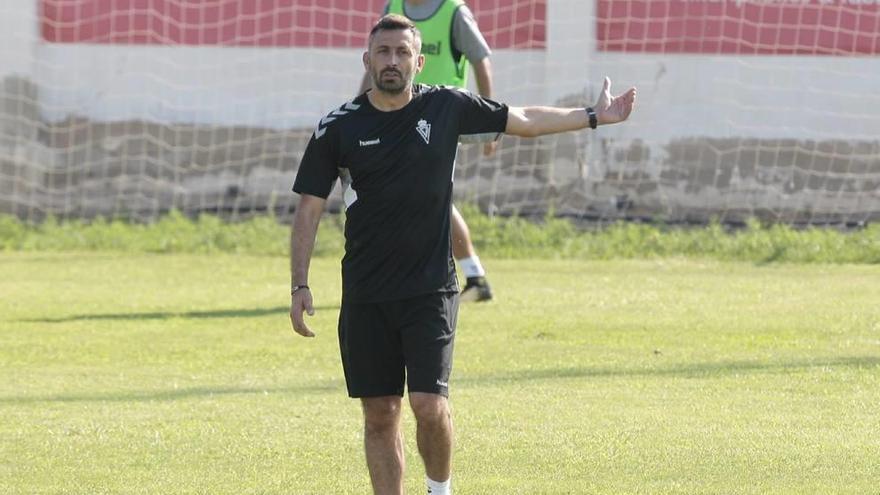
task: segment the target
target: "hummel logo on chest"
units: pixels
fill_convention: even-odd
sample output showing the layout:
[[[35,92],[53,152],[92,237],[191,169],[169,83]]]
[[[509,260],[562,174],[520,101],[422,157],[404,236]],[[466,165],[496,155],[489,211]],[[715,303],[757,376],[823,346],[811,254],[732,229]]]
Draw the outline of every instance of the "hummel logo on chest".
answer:
[[[380,138],[375,138],[377,139],[365,141],[361,140],[360,139],[359,143],[361,147],[372,146],[380,144]]]

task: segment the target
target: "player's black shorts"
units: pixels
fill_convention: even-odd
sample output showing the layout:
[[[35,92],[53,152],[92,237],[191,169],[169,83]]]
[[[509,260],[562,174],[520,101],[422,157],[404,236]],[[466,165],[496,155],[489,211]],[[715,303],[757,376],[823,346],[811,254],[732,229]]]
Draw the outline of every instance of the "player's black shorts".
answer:
[[[458,308],[458,293],[433,293],[408,299],[375,303],[360,303],[342,302],[339,321],[339,340],[343,367],[349,396],[358,398],[392,395],[403,396],[405,381],[410,392],[433,393],[448,396],[448,382],[451,370],[454,339]]]

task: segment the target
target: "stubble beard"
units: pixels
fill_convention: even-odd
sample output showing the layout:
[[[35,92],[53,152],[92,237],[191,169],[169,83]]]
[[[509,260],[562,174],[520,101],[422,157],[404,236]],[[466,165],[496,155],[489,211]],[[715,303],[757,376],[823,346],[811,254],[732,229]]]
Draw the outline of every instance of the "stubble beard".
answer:
[[[373,73],[372,77],[374,85],[379,91],[389,95],[398,95],[404,92],[407,87],[412,84],[412,78],[408,76],[401,71],[392,71],[385,69],[386,70],[375,72]],[[387,72],[396,72],[398,75],[399,82],[395,83],[385,83],[382,78],[382,74]]]

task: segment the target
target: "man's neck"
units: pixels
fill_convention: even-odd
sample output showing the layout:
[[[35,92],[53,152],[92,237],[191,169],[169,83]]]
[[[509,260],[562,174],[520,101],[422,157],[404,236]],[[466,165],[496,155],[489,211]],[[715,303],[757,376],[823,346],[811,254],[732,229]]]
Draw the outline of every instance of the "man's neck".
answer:
[[[412,100],[413,96],[412,85],[408,85],[400,94],[391,94],[383,92],[373,87],[367,92],[367,96],[372,106],[381,111],[388,112],[398,110],[406,106]]]

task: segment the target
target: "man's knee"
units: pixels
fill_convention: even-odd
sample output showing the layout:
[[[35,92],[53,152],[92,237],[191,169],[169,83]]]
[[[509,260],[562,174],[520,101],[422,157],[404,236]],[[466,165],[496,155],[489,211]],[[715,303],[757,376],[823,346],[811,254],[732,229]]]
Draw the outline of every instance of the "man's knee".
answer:
[[[410,393],[410,404],[417,421],[424,424],[435,424],[445,422],[450,415],[447,399],[439,394],[419,393]]]
[[[395,428],[399,424],[401,405],[401,398],[394,396],[387,397],[362,398],[365,426],[368,432],[380,432]]]

